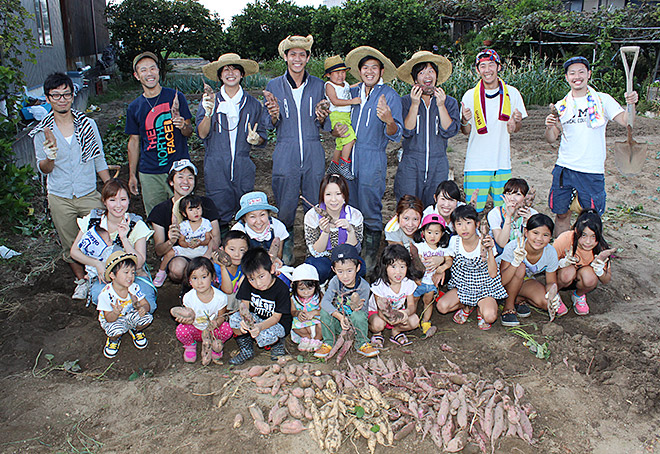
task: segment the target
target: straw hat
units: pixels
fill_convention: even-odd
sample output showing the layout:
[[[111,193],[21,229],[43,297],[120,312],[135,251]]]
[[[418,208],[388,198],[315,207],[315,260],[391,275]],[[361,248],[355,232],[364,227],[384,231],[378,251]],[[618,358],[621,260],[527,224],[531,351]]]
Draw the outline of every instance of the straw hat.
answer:
[[[125,252],[120,250],[121,251],[116,251],[111,254],[106,261],[105,267],[104,278],[105,282],[111,282],[110,274],[113,270],[119,263],[124,261],[129,260],[133,261],[137,268],[138,262],[138,257],[134,254]]]
[[[345,65],[344,62],[339,55],[335,55],[325,59],[324,64],[324,76],[332,72],[340,70],[350,70],[350,68]]]
[[[278,47],[278,51],[280,55],[284,60],[285,56],[285,52],[290,49],[296,48],[300,48],[309,52],[310,52],[314,41],[313,37],[309,35],[305,37],[295,35],[291,36],[291,35],[285,39],[281,41]]]
[[[257,62],[247,59],[242,59],[238,54],[232,53],[228,53],[220,56],[217,61],[204,65],[202,69],[204,76],[213,81],[219,81],[217,73],[219,68],[229,65],[238,65],[242,66],[245,72],[245,76],[253,75],[259,72],[259,66]]]
[[[362,80],[359,72],[358,63],[365,57],[371,57],[381,62],[384,68],[383,76],[383,81],[387,83],[395,79],[397,75],[396,72],[396,67],[381,51],[369,46],[360,46],[350,51],[346,57],[346,62],[350,67],[350,73],[358,80]]]
[[[436,85],[439,86],[449,78],[452,72],[452,65],[446,57],[427,51],[418,51],[407,61],[400,66],[397,70],[398,78],[411,85],[415,84],[411,73],[414,66],[419,63],[428,62],[436,64],[438,68],[438,71]]]

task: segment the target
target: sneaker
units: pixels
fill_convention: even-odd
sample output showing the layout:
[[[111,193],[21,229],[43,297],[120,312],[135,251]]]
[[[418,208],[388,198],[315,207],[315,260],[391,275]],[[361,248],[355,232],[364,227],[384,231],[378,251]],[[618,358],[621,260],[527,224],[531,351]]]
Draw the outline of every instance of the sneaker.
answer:
[[[501,324],[504,326],[508,327],[519,326],[520,324],[518,317],[515,311],[504,311],[501,315]]]
[[[351,163],[346,161],[342,159],[340,162],[339,167],[339,171],[340,175],[344,177],[345,179],[350,181],[355,179],[353,178],[355,178],[351,171]]]
[[[83,278],[73,281],[77,284],[71,299],[82,300],[87,300],[90,285],[88,279]]]
[[[322,341],[318,339],[311,339],[309,345],[309,352],[314,352],[318,350],[321,346],[322,345]]]
[[[530,316],[531,314],[531,310],[527,304],[525,303],[521,303],[519,304],[515,304],[514,306],[518,317],[521,318],[526,318]]]
[[[331,346],[325,343],[322,343],[322,344],[318,350],[314,353],[314,356],[319,358],[323,358],[327,357],[332,348]]]
[[[197,354],[196,343],[186,346],[184,346],[184,351],[183,356],[184,362],[190,363],[194,363],[195,362],[197,358]]]
[[[432,325],[431,322],[421,322],[420,326],[423,334],[426,335],[427,331],[431,328]]]
[[[148,339],[147,339],[145,334],[141,331],[129,330],[129,332],[133,340],[134,346],[138,349],[143,349],[147,347],[148,345]]]
[[[578,315],[589,315],[589,307],[586,300],[586,295],[578,296],[574,291],[571,295],[571,299],[574,305],[574,312]]]
[[[478,328],[481,330],[488,330],[490,329],[492,325],[484,320],[480,315],[477,316],[477,320]]]
[[[311,344],[310,346],[311,339],[304,337],[303,339],[302,337],[298,345],[298,350],[302,352],[307,352],[310,350]]]
[[[383,348],[384,344],[384,337],[380,334],[376,334],[372,336],[371,341],[371,345],[375,348],[379,349]]]
[[[560,317],[568,313],[568,310],[566,306],[562,300],[558,309],[557,308],[556,316],[559,317]]]
[[[254,351],[253,340],[248,333],[245,335],[237,336],[236,339],[239,349],[239,353],[228,361],[230,365],[240,365],[253,358],[254,356]]]
[[[211,354],[211,359],[214,364],[217,364],[222,365],[223,363],[222,359],[223,357],[223,353],[221,350],[220,352],[212,351]]]
[[[164,283],[167,277],[167,272],[164,270],[159,270],[155,276],[153,280],[153,283],[156,288],[160,288]]]
[[[121,338],[116,338],[118,339],[113,340],[108,337],[103,351],[104,356],[110,359],[114,358],[117,354],[121,343]]]
[[[287,353],[286,349],[285,348],[284,341],[281,337],[276,343],[272,344],[270,351],[271,360],[276,362],[278,358],[286,355]]]
[[[368,358],[376,356],[379,354],[379,350],[374,348],[370,343],[364,343],[360,348],[359,346],[358,353]]]

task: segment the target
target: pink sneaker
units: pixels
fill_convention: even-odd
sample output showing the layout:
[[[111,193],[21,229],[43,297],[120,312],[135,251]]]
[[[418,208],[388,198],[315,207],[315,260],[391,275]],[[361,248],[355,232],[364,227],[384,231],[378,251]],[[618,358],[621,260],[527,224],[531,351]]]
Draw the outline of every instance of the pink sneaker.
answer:
[[[557,308],[556,316],[559,317],[560,317],[564,315],[569,311],[562,300],[558,309]]]
[[[184,350],[183,357],[184,361],[188,363],[193,363],[196,361],[197,357],[196,345],[194,342],[192,345],[184,346]]]
[[[589,315],[589,307],[586,300],[586,295],[578,296],[574,291],[571,295],[571,299],[574,304],[574,312],[578,315]]]
[[[167,277],[167,273],[163,270],[159,270],[153,280],[153,285],[157,288],[161,287],[164,283]]]

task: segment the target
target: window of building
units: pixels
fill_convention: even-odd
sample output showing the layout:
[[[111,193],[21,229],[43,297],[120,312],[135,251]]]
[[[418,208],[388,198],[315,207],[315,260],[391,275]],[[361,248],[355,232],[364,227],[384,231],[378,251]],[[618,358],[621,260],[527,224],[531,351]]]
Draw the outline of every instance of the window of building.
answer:
[[[40,46],[52,46],[51,24],[50,24],[48,0],[34,0],[35,12],[35,18],[37,26],[37,39]]]

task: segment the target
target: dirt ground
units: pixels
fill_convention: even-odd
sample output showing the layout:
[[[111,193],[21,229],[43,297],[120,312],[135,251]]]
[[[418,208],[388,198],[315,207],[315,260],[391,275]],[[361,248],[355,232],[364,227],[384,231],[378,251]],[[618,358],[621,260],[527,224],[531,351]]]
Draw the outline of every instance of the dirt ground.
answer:
[[[101,351],[105,339],[94,308],[69,299],[74,287],[69,269],[57,256],[56,236],[7,244],[25,255],[0,263],[0,381],[4,390],[0,397],[0,452],[156,452],[179,453],[206,450],[212,452],[318,452],[307,434],[259,436],[251,423],[232,430],[232,418],[254,401],[265,404],[267,398],[255,394],[249,385],[242,386],[223,409],[216,408],[218,397],[213,394],[233,375],[228,367],[184,363],[168,309],[178,303],[178,288],[167,282],[160,291],[153,325],[147,330],[150,346],[138,352],[126,338],[115,361],[106,360]],[[658,297],[660,274],[656,265],[660,255],[658,219],[631,213],[624,207],[643,205],[642,213],[660,215],[660,120],[638,118],[635,139],[649,142],[649,154],[642,175],[626,179],[615,169],[612,155],[605,164],[609,208],[604,219],[606,239],[619,249],[613,262],[613,282],[588,294],[592,314],[580,318],[572,312],[551,325],[544,314],[534,313],[524,328],[550,343],[550,360],[537,359],[522,343],[522,339],[506,332],[498,322],[488,333],[478,330],[473,320],[461,327],[453,323],[450,316],[433,315],[440,332],[427,341],[417,338],[408,350],[391,347],[381,352],[382,357],[406,358],[409,363],[437,371],[447,359],[489,381],[499,378],[524,385],[527,397],[540,415],[533,422],[536,441],[532,446],[514,438],[503,438],[495,453],[660,453],[660,308]],[[546,199],[557,151],[541,139],[546,108],[531,108],[521,131],[512,138],[513,175],[524,177],[539,192],[534,208],[549,214]],[[272,144],[254,154],[258,177],[257,188],[269,193]],[[460,179],[467,141],[462,135],[451,140],[450,164]],[[397,449],[435,451],[433,443],[412,435],[392,448],[377,447],[377,452],[393,452]],[[392,185],[398,145],[390,146],[390,175],[383,216],[388,219],[394,208]],[[95,116],[105,124],[115,121],[130,98],[107,105]],[[615,124],[608,127],[608,148],[625,130]],[[355,447],[346,441],[339,452],[368,452],[362,440]],[[303,260],[302,227],[296,230],[297,260]],[[270,364],[269,355],[262,350],[252,364]],[[69,361],[78,361],[80,372],[63,370]],[[364,362],[354,351],[347,356],[352,363]],[[141,212],[141,200],[132,200],[132,211]],[[326,371],[337,366],[333,363],[312,365]],[[204,156],[199,149],[192,156],[200,165]],[[225,355],[236,350],[235,342],[228,342]],[[333,145],[332,138],[324,136],[327,152]],[[463,452],[476,453],[479,448],[470,444]],[[440,344],[452,346],[453,353],[441,351]],[[299,210],[297,222],[301,225],[303,211]],[[156,260],[150,247],[152,266]]]

